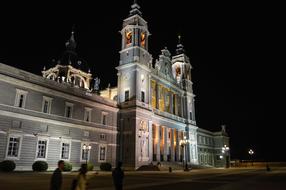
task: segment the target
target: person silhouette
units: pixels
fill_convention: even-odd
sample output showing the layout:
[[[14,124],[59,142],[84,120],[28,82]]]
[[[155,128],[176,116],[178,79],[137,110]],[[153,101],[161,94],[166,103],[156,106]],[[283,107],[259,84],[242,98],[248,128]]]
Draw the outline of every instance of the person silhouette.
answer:
[[[61,160],[59,161],[58,162],[58,166],[54,171],[51,177],[50,186],[50,190],[61,190],[62,180],[62,172],[64,168],[64,162],[65,161]]]
[[[123,163],[119,161],[117,164],[116,168],[112,171],[113,182],[115,186],[115,190],[122,190],[123,186],[124,171],[121,168],[122,164]]]

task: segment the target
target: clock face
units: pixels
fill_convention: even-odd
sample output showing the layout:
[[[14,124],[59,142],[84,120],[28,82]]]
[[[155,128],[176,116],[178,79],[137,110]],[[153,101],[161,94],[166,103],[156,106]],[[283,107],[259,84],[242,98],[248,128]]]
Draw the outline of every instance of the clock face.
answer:
[[[125,34],[126,41],[126,45],[127,45],[131,44],[132,40],[132,31],[126,31]]]
[[[141,34],[140,41],[142,47],[146,47],[145,46],[146,42],[145,44],[146,40],[146,35],[143,31]]]

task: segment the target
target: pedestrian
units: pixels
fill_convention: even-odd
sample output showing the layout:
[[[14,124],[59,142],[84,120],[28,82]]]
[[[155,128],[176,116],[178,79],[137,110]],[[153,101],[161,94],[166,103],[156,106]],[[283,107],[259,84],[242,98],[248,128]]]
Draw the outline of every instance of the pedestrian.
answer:
[[[116,168],[114,169],[112,173],[113,181],[113,182],[115,186],[115,190],[122,190],[123,186],[123,183],[124,173],[122,169],[121,170],[122,162],[119,161],[117,164]]]
[[[61,160],[59,161],[58,162],[58,166],[54,171],[51,177],[50,186],[50,190],[61,190],[62,182],[62,172],[64,168],[64,162],[65,161]]]
[[[75,183],[75,190],[86,190],[87,188],[87,178],[86,174],[88,170],[87,168],[87,164],[82,164],[80,170],[78,171],[80,171],[76,179],[76,182],[72,182]]]

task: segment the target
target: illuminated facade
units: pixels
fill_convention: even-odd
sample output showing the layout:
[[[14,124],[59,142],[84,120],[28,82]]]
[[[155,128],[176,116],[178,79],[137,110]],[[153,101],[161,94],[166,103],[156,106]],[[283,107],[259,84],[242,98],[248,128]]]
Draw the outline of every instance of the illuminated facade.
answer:
[[[176,53],[173,57],[167,48],[162,50],[153,67],[153,59],[148,50],[148,39],[150,35],[147,23],[143,18],[138,3],[133,3],[129,17],[123,21],[122,36],[122,44],[120,52],[120,61],[118,67],[118,86],[105,89],[99,93],[99,81],[97,77],[92,83],[92,75],[88,68],[84,71],[84,64],[78,57],[75,51],[76,45],[73,32],[66,46],[66,50],[54,67],[42,70],[42,77],[14,68],[0,64],[0,86],[1,90],[0,103],[0,160],[9,159],[15,160],[18,170],[30,169],[33,162],[37,160],[46,160],[51,167],[55,167],[56,161],[60,159],[67,160],[77,167],[87,159],[98,166],[101,162],[111,162],[114,166],[117,160],[123,161],[124,166],[134,169],[146,164],[161,162],[180,163],[184,160],[193,165],[224,166],[229,154],[221,158],[221,148],[225,145],[229,146],[229,139],[224,128],[218,132],[211,132],[200,128],[196,125],[195,114],[195,96],[192,88],[191,71],[192,67],[189,59],[180,40],[177,46]],[[91,150],[86,155],[82,145],[91,145]],[[185,148],[179,143],[184,139],[188,139],[188,143]]]

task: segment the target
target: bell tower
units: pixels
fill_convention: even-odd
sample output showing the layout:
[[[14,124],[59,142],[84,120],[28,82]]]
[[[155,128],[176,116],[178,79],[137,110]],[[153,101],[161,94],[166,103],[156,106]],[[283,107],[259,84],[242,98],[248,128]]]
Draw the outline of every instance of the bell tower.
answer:
[[[181,36],[178,36],[178,42],[176,51],[176,55],[172,57],[172,67],[173,75],[176,81],[181,87],[184,91],[183,100],[183,107],[185,115],[184,116],[187,122],[186,123],[186,133],[187,139],[191,140],[190,141],[189,145],[187,146],[188,154],[189,161],[193,164],[198,164],[197,143],[197,129],[195,117],[195,96],[193,93],[193,84],[191,76],[191,72],[192,66],[189,58],[185,53],[184,47],[181,42]]]
[[[149,103],[150,105],[150,82],[152,62],[152,57],[148,50],[148,39],[150,35],[147,23],[142,17],[142,13],[139,6],[135,0],[131,7],[129,16],[124,20],[121,32],[122,38],[122,44],[120,52],[120,59],[119,66],[115,68],[118,70],[118,84],[117,95],[118,104],[120,107],[120,124],[119,122],[120,130],[120,159],[124,164],[125,167],[136,168],[149,163],[152,161],[152,123],[150,120],[150,115],[151,113]]]
[[[121,31],[122,39],[122,45],[120,53],[120,65],[138,61],[142,64],[148,64],[151,58],[150,54],[148,52],[148,39],[150,35],[148,28],[147,22],[142,18],[142,14],[140,10],[140,6],[138,5],[136,1],[134,1],[134,3],[131,7],[130,13],[128,18],[126,18],[123,22],[123,27]]]
[[[140,11],[140,7],[135,0],[131,8],[130,13],[128,17],[123,22],[123,26],[121,31],[122,39],[122,44],[120,54],[120,60],[118,68],[117,66],[118,74],[118,103],[125,102],[134,99],[147,103],[148,103],[148,74],[152,65],[152,57],[148,50],[148,39],[150,35],[148,28],[147,22],[142,18],[142,12]]]
[[[194,97],[192,85],[193,85],[191,78],[191,71],[192,67],[189,58],[185,53],[184,47],[181,42],[181,36],[178,36],[178,43],[176,51],[176,55],[172,57],[172,67],[173,75],[178,84],[180,84],[184,90],[186,95],[187,102],[186,109],[187,109],[185,113],[190,113],[186,115],[186,119],[190,120],[194,122],[195,122],[195,118],[194,111],[195,113],[194,104]]]

